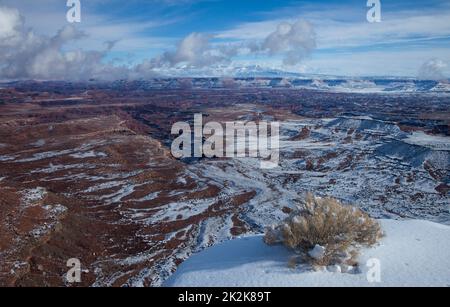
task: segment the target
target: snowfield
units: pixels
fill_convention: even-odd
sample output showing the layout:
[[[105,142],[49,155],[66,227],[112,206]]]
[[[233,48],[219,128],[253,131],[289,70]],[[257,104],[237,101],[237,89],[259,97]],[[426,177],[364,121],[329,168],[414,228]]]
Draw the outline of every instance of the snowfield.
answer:
[[[333,273],[337,268],[332,268],[314,271],[305,265],[290,270],[287,264],[293,253],[282,246],[268,246],[262,242],[262,236],[242,237],[205,250],[193,256],[180,265],[176,273],[169,278],[164,285],[169,286],[194,287],[203,286],[254,287],[258,286],[267,287],[291,287],[342,286],[346,287],[359,286],[450,286],[450,227],[432,222],[419,220],[398,221],[392,220],[379,220],[386,235],[377,246],[361,250],[359,273]],[[375,267],[379,263],[379,276]]]

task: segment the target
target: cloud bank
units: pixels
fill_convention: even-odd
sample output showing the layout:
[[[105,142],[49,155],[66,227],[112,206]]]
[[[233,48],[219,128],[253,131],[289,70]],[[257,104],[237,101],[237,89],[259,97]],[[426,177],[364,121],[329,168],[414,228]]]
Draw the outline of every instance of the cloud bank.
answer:
[[[436,58],[426,61],[420,68],[418,77],[421,79],[430,80],[435,80],[439,81],[445,79],[444,75],[444,71],[447,67],[447,64],[443,61],[439,59]]]
[[[166,52],[159,60],[159,65],[167,65],[173,67],[179,64],[184,64],[190,67],[194,67],[199,68],[217,64],[223,64],[231,61],[233,57],[242,54],[250,54],[266,55],[270,57],[282,56],[284,65],[293,66],[299,63],[316,48],[316,35],[311,24],[304,20],[300,20],[293,23],[283,22],[278,25],[276,30],[271,33],[261,41],[252,40],[236,44],[223,44],[215,45],[210,42],[215,36],[198,33],[193,33],[189,35],[180,42],[177,49],[173,52]]]
[[[283,54],[283,63],[286,65],[292,66],[301,62],[305,56],[309,55],[316,47],[316,35],[312,25],[304,20],[300,20],[292,24],[285,22],[279,24],[276,31],[267,36],[262,45],[262,49],[268,51],[270,55]]]
[[[316,47],[314,28],[308,22],[300,20],[294,23],[280,23],[275,30],[262,40],[249,40],[235,44],[215,42],[216,37],[212,34],[198,33],[192,33],[181,40],[173,50],[167,51],[158,56],[144,60],[140,63],[133,66],[118,66],[106,60],[115,43],[105,42],[104,50],[87,50],[81,49],[69,50],[67,46],[89,35],[79,30],[73,26],[65,26],[52,36],[39,35],[26,26],[25,20],[17,9],[5,7],[0,7],[0,79],[5,80],[31,79],[78,80],[99,79],[103,80],[148,78],[164,73],[164,69],[195,69],[208,68],[231,63],[236,56],[243,55],[265,55],[269,57],[281,57],[285,65],[296,65]]]
[[[151,21],[145,24],[128,21],[117,24],[105,24],[105,19],[95,19],[97,23],[81,27],[63,26],[52,34],[48,27],[43,32],[35,22],[34,28],[30,28],[17,9],[0,5],[0,80],[38,79],[45,80],[83,80],[94,79],[103,80],[152,78],[158,76],[234,76],[253,67],[263,70],[270,69],[316,73],[327,73],[343,75],[388,75],[417,76],[422,79],[444,80],[449,71],[447,48],[434,42],[431,54],[429,48],[398,49],[347,49],[337,50],[328,48],[335,46],[378,44],[387,36],[394,41],[407,39],[410,35],[426,38],[448,34],[448,26],[437,18],[434,22],[430,20],[434,13],[429,11],[426,16],[418,16],[386,19],[382,26],[334,21],[322,12],[316,14],[308,10],[302,16],[308,20],[291,18],[287,22],[276,15],[270,20],[246,23],[227,31],[208,33],[193,32],[176,43],[172,39],[144,36],[139,41],[138,55],[129,55],[130,43],[136,32],[143,32],[153,25]],[[420,30],[410,24],[422,18]],[[319,50],[314,57],[309,57],[316,49],[318,45]],[[101,40],[116,40],[116,44]],[[409,23],[403,26],[403,21],[410,19]],[[174,48],[166,47],[169,42]],[[441,14],[448,14],[444,9]]]
[[[29,79],[86,80],[90,78],[97,78],[108,79],[112,76],[118,76],[126,69],[122,67],[116,67],[111,64],[104,64],[103,60],[112,47],[113,43],[105,43],[105,49],[101,51],[85,51],[80,49],[67,51],[63,48],[69,43],[85,37],[87,35],[71,26],[67,26],[61,29],[53,36],[38,35],[31,29],[26,28],[24,19],[17,10],[0,6],[0,79]]]

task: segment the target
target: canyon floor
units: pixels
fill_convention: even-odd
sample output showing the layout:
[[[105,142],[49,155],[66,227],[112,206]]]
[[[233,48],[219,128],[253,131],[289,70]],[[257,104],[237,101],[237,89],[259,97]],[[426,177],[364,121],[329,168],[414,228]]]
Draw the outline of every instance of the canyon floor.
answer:
[[[450,138],[448,134],[450,107],[448,95],[415,93],[400,97],[396,94],[327,93],[318,91],[293,89],[194,89],[142,90],[127,85],[120,88],[59,84],[24,83],[0,89],[0,286],[161,286],[184,260],[205,248],[239,236],[262,233],[265,227],[283,219],[307,192],[333,197],[360,207],[375,218],[402,220],[421,219],[450,225]],[[191,122],[195,113],[203,113],[208,121],[280,121],[280,166],[264,171],[256,158],[176,160],[170,153],[171,125],[178,121]],[[66,282],[67,259],[80,258],[83,270],[81,283],[73,285]]]

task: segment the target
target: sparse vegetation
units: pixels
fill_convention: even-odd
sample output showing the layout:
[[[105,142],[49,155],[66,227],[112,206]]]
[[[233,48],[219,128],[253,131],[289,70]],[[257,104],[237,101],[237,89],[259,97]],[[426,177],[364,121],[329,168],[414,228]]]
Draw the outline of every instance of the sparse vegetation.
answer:
[[[267,244],[271,245],[281,243],[293,250],[298,254],[289,261],[289,266],[294,267],[298,262],[299,258],[315,266],[323,266],[338,265],[355,266],[358,248],[362,246],[370,246],[376,243],[382,236],[381,228],[378,222],[359,209],[349,205],[345,205],[333,198],[320,198],[308,193],[304,203],[291,213],[289,217],[281,224],[267,229],[264,239]]]

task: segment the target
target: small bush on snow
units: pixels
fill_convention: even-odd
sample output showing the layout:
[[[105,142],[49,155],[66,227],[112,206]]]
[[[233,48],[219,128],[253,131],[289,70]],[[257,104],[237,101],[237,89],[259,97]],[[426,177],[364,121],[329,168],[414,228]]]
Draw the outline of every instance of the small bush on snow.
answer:
[[[361,246],[369,246],[374,244],[381,238],[382,234],[379,223],[359,209],[352,206],[344,205],[334,198],[318,198],[308,194],[303,205],[294,210],[284,222],[266,230],[264,241],[270,245],[282,243],[300,255],[289,260],[289,267],[295,266],[298,257],[315,266],[329,266],[342,264],[348,266],[356,265],[357,249]]]

